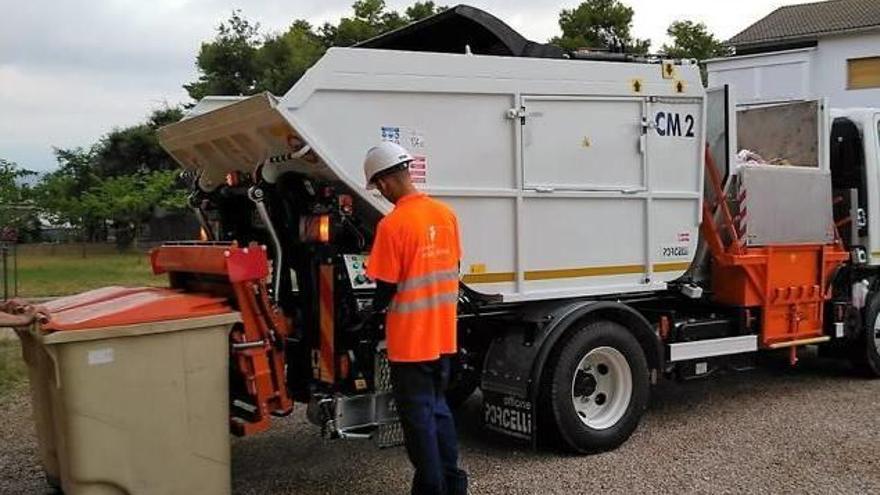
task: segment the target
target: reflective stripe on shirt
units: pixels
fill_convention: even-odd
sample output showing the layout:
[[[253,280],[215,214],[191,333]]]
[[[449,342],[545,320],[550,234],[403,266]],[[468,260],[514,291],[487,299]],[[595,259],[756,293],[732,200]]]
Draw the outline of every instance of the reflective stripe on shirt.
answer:
[[[389,313],[404,314],[431,309],[444,304],[458,303],[459,294],[457,287],[454,292],[447,292],[433,295],[411,301],[403,302],[394,301],[390,306]]]
[[[459,279],[459,272],[456,268],[455,270],[443,271],[435,272],[422,276],[409,279],[398,284],[398,291],[401,292],[420,288],[444,281],[457,280]]]

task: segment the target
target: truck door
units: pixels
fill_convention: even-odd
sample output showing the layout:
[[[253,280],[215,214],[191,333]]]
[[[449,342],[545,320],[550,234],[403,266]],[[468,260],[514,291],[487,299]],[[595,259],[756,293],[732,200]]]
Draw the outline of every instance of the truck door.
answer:
[[[588,97],[539,95],[522,97],[522,207],[523,242],[522,249],[525,289],[535,291],[575,291],[582,294],[592,291],[631,291],[644,289],[651,281],[647,276],[650,266],[647,255],[648,230],[645,137],[646,99],[639,97]]]
[[[683,274],[693,259],[698,238],[704,142],[704,97],[617,97],[525,96],[522,102],[522,183],[523,252],[526,290],[576,289],[581,293],[590,290],[630,291],[663,286]]]
[[[866,186],[865,150],[864,143],[871,141],[862,138],[862,133],[854,121],[846,117],[837,117],[832,122],[830,145],[830,163],[834,200],[834,218],[839,227],[840,234],[848,249],[861,245],[868,232],[867,214],[868,208],[868,200]],[[871,133],[873,129],[865,129]]]
[[[646,153],[649,167],[648,186],[651,196],[648,206],[648,220],[651,228],[648,252],[653,270],[653,279],[669,280],[668,275],[677,273],[676,267],[696,267],[691,262],[695,258],[698,245],[706,143],[705,104],[703,98],[686,97],[664,98],[658,97],[649,100],[646,127]]]
[[[645,104],[643,98],[600,98],[529,96],[522,99],[528,124],[523,127],[523,158],[524,188],[535,190],[606,191],[633,191],[645,189],[645,161],[641,146],[642,122],[645,115]]]

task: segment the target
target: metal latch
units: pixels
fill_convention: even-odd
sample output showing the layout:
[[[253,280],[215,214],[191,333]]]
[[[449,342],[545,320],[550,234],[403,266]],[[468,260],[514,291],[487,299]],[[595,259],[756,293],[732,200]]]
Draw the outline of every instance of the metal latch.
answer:
[[[525,124],[526,115],[526,111],[524,107],[514,108],[508,110],[506,116],[507,118],[512,120],[519,119],[521,124]]]

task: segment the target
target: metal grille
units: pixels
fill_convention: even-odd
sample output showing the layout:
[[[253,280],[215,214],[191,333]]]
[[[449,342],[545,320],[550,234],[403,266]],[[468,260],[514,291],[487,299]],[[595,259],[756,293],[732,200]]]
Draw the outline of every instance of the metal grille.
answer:
[[[404,445],[404,440],[403,431],[399,421],[395,420],[396,421],[380,424],[377,428],[372,437],[375,443],[378,448],[388,448]],[[375,360],[374,379],[376,392],[390,392],[392,388],[390,366],[387,355],[387,351],[383,349],[377,352]],[[388,412],[396,414],[397,410],[395,401],[392,398],[389,403]]]
[[[388,448],[400,446],[404,444],[404,437],[401,424],[397,421],[396,422],[379,425],[373,435],[373,440],[378,448]]]
[[[390,364],[387,355],[387,350],[382,349],[376,352],[374,376],[375,388],[377,392],[386,391],[391,391],[392,387],[391,382],[391,377]]]

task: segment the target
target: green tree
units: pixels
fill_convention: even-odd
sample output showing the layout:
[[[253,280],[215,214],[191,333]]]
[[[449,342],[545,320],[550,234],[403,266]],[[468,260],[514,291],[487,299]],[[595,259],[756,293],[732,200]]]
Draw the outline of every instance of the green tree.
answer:
[[[296,20],[287,31],[280,35],[267,37],[258,51],[258,64],[261,69],[259,81],[257,85],[260,90],[266,90],[276,94],[283,94],[326,52],[326,47],[320,36],[315,33],[311,25],[303,20]]]
[[[664,44],[660,51],[667,57],[681,59],[695,59],[699,61],[704,61],[711,58],[728,55],[731,51],[710,32],[704,23],[685,20],[680,20],[672,23],[668,28],[667,33],[673,41],[672,45]],[[703,85],[707,84],[707,75],[705,65],[700,64]]]
[[[83,209],[98,217],[106,219],[113,225],[117,244],[122,250],[136,243],[143,223],[149,220],[155,208],[172,209],[184,209],[186,202],[184,191],[176,187],[178,171],[159,171],[139,173],[106,178],[83,195],[81,202]]]
[[[93,187],[99,184],[100,180],[94,169],[94,164],[96,153],[95,146],[87,149],[81,148],[53,150],[60,167],[56,170],[44,175],[34,189],[34,197],[39,207],[53,223],[70,226],[79,229],[82,241],[96,241],[103,237],[105,231],[103,219],[96,212],[86,208],[82,201],[83,195]]]
[[[445,6],[436,6],[433,1],[426,1],[424,2],[416,2],[405,10],[406,18],[408,22],[414,22],[447,10],[449,8]]]
[[[154,109],[148,118],[147,123],[151,128],[156,129],[178,121],[183,117],[184,113],[183,109],[179,106],[171,106],[166,103],[162,108]]]
[[[12,229],[16,231],[19,239],[25,241],[36,240],[39,236],[39,221],[30,185],[30,181],[36,176],[35,172],[19,167],[16,163],[0,158],[0,234],[7,229]]]
[[[30,186],[27,182],[27,179],[36,175],[36,172],[19,167],[17,163],[0,158],[0,204],[17,203],[23,202],[29,199]]]
[[[549,41],[567,51],[575,51],[581,49],[597,49],[638,54],[646,54],[650,46],[650,40],[635,39],[631,33],[634,10],[617,0],[587,0],[574,9],[565,9],[560,12],[559,23],[563,36],[554,38]]]
[[[327,46],[350,46],[383,33],[406,25],[408,20],[395,11],[386,10],[386,4],[384,0],[357,0],[352,7],[354,16],[342,18],[337,25],[326,23],[321,29],[321,36]]]
[[[438,6],[432,1],[415,2],[402,13],[388,9],[385,0],[357,0],[352,6],[352,15],[343,18],[337,23],[326,23],[317,29],[304,20],[295,20],[285,32],[260,36],[258,24],[249,21],[238,11],[233,12],[232,17],[219,26],[215,38],[202,44],[196,62],[200,74],[197,81],[183,85],[195,101],[207,95],[250,95],[264,90],[283,95],[331,46],[349,46],[445,10],[446,6]]]
[[[45,175],[35,189],[35,195],[38,205],[53,223],[61,225],[66,224],[79,228],[83,222],[83,213],[80,203],[80,197],[73,194],[76,180],[72,175],[63,173],[59,170]]]
[[[257,65],[257,51],[260,45],[259,34],[259,24],[251,22],[243,17],[240,10],[235,10],[229,20],[220,24],[217,29],[217,34],[213,41],[202,43],[196,62],[201,75],[197,81],[183,86],[195,101],[207,95],[250,95],[255,90],[260,71]]]
[[[72,179],[70,194],[74,196],[78,196],[97,184],[99,179],[95,171],[93,166],[97,152],[97,146],[92,146],[88,148],[79,147],[70,149],[55,148],[53,151],[56,157],[59,167],[53,174],[68,176]]]
[[[115,129],[102,138],[95,147],[94,164],[96,174],[101,177],[116,176],[135,173],[142,173],[158,170],[175,170],[177,166],[173,159],[161,148],[156,132],[158,128],[181,119],[183,115],[182,109],[176,107],[167,106],[153,111],[145,123],[121,129]]]

